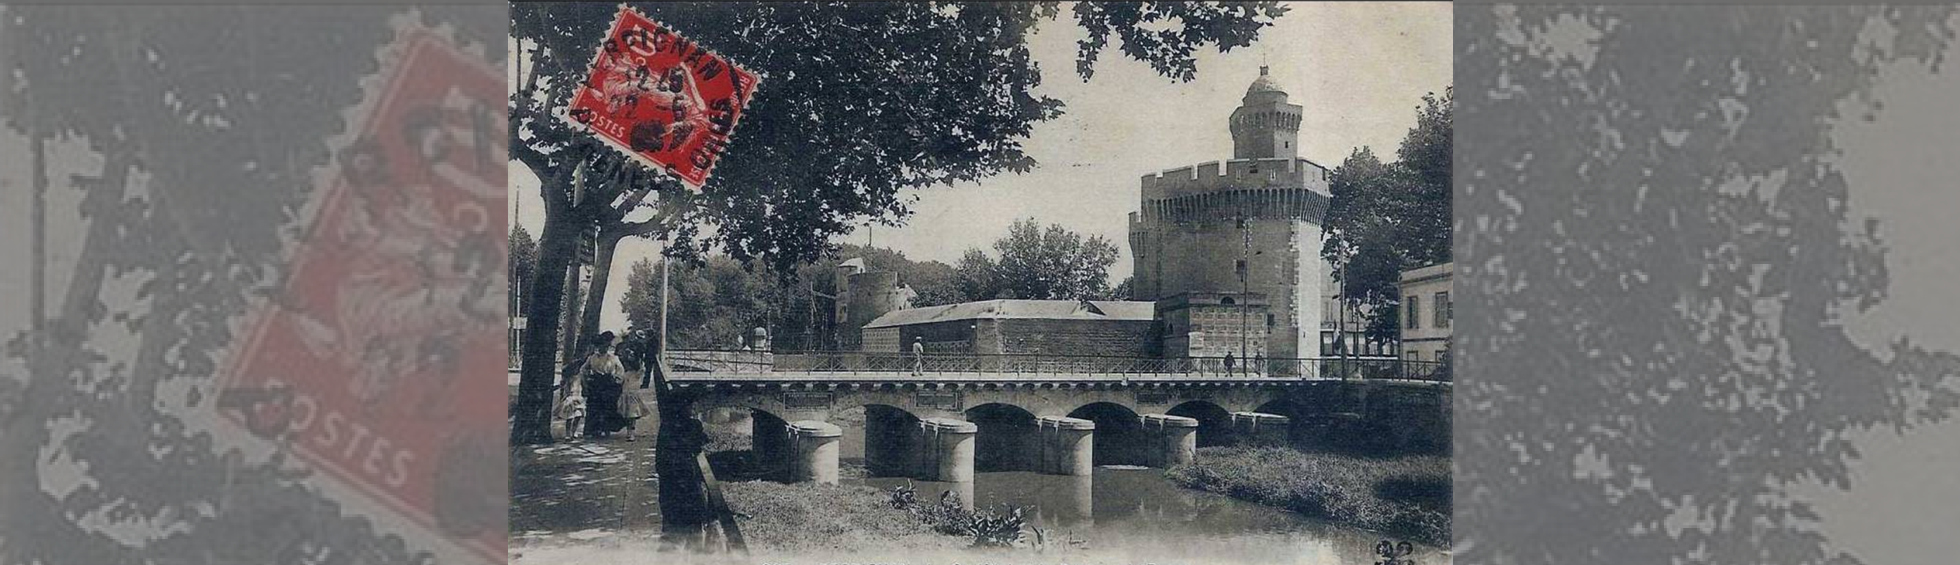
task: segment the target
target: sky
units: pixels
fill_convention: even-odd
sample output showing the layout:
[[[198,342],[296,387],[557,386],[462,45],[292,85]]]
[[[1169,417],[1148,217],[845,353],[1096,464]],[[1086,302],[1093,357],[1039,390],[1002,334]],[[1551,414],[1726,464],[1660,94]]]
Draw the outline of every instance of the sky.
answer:
[[[1886,298],[1870,310],[1847,319],[1846,328],[1855,341],[1879,351],[1902,338],[1935,351],[1960,352],[1960,301],[1955,300],[1955,282],[1960,280],[1960,225],[1953,222],[1954,210],[1960,210],[1960,193],[1953,180],[1960,177],[1960,163],[1953,160],[1953,148],[1960,147],[1960,113],[1953,112],[1953,93],[1960,90],[1960,73],[1949,62],[1960,56],[1960,43],[1946,52],[1948,63],[1938,75],[1914,64],[1900,64],[1884,73],[1874,95],[1884,105],[1872,123],[1847,118],[1834,129],[1834,139],[1842,151],[1838,161],[1851,188],[1849,202],[1855,226],[1860,216],[1878,218],[1878,235],[1887,247],[1886,266],[1890,280]],[[1952,556],[1954,547],[1953,526],[1960,523],[1960,483],[1952,471],[1960,468],[1960,419],[1895,433],[1888,429],[1866,431],[1853,437],[1864,458],[1852,466],[1852,487],[1847,491],[1815,488],[1823,529],[1833,541],[1873,565],[1907,565],[1927,562],[1929,556]],[[1948,24],[1960,27],[1960,15]]]
[[[1264,30],[1256,43],[1221,55],[1214,48],[1199,53],[1196,80],[1181,84],[1159,76],[1146,65],[1123,57],[1113,42],[1098,61],[1094,78],[1086,83],[1073,74],[1076,42],[1085,35],[1063,9],[1061,18],[1044,23],[1029,43],[1045,77],[1037,92],[1064,102],[1065,116],[1036,126],[1023,148],[1041,164],[1029,173],[912,191],[913,213],[902,227],[861,228],[834,241],[890,247],[913,259],[955,263],[968,248],[988,248],[1018,219],[1027,218],[1106,238],[1122,253],[1109,272],[1112,286],[1132,274],[1126,215],[1140,208],[1139,179],[1145,174],[1231,158],[1232,144],[1225,122],[1263,65],[1304,111],[1300,137],[1301,156],[1330,168],[1363,145],[1390,157],[1414,122],[1422,95],[1441,92],[1451,83],[1451,17],[1448,3],[1292,3],[1290,11]],[[603,327],[624,327],[627,323],[619,305],[630,263],[658,254],[658,243],[634,238],[619,245],[601,322]],[[512,221],[536,235],[543,226],[543,211],[537,180],[526,168],[512,164]]]

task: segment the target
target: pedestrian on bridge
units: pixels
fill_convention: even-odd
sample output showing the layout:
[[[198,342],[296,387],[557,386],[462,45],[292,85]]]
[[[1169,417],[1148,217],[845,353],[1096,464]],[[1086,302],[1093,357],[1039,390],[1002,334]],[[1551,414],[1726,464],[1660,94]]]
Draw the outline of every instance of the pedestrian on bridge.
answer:
[[[912,375],[917,376],[921,375],[923,370],[923,361],[924,349],[922,337],[915,336],[915,340],[912,345],[913,365]]]
[[[658,362],[662,345],[658,334],[650,330],[641,330],[642,338],[639,342],[640,348],[639,352],[642,372],[639,388],[646,389],[650,387],[654,364]]]

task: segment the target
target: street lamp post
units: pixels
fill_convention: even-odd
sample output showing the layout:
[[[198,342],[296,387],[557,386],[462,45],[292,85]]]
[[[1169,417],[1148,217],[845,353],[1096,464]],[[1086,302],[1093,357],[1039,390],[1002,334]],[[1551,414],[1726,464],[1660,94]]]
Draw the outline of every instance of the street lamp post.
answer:
[[[1335,274],[1337,290],[1337,299],[1336,306],[1338,310],[1337,323],[1335,334],[1335,346],[1339,361],[1339,370],[1344,380],[1347,376],[1349,371],[1347,339],[1346,317],[1348,306],[1345,295],[1344,272],[1344,261],[1342,265],[1337,265]]]
[[[1250,358],[1248,352],[1249,328],[1249,272],[1250,240],[1249,225],[1242,207],[1238,222],[1242,235],[1242,254],[1239,264],[1238,274],[1241,281],[1241,294],[1240,299],[1241,323],[1239,360],[1241,364],[1250,364]]]
[[[668,255],[668,243],[664,236],[661,240],[661,304],[659,328],[659,355],[664,359],[669,348],[668,344],[669,290],[669,275],[671,259]]]

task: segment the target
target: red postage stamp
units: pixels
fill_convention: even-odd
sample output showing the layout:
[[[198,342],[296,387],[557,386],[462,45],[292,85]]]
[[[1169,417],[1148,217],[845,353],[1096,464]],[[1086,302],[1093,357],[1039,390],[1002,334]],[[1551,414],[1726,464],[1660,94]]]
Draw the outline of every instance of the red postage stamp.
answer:
[[[705,183],[718,159],[730,144],[732,133],[760,79],[753,73],[666,28],[628,7],[622,7],[594,58],[585,83],[578,90],[564,117],[618,149],[657,170],[664,170],[697,190]]]
[[[506,93],[502,70],[457,49],[449,38],[425,29],[405,31],[384,57],[383,71],[367,83],[367,99],[350,117],[348,136],[336,147],[333,171],[321,177],[307,221],[309,235],[298,243],[287,280],[276,299],[246,325],[221,387],[219,417],[299,457],[335,489],[361,492],[366,507],[412,524],[472,562],[503,562],[506,539],[505,387],[485,384],[505,375],[506,306],[505,121],[499,107]]]

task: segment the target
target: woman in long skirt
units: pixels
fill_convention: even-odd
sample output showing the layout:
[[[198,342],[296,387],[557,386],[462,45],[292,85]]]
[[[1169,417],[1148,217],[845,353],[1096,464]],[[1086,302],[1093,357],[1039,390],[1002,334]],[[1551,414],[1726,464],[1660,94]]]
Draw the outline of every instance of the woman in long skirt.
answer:
[[[613,351],[615,336],[610,331],[599,335],[594,352],[587,358],[583,372],[587,394],[587,432],[598,437],[606,437],[621,428],[621,419],[618,409],[622,388],[621,384],[626,373],[623,365]]]

